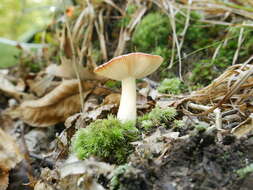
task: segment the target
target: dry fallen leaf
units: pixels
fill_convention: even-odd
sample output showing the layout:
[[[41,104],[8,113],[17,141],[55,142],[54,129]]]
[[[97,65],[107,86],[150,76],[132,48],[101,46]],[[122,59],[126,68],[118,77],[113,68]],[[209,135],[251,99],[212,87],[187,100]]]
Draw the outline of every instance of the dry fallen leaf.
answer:
[[[57,170],[50,170],[46,168],[42,170],[41,176],[39,177],[43,180],[38,181],[34,189],[37,190],[49,190],[53,189],[70,190],[79,190],[83,189],[88,190],[104,190],[104,187],[98,183],[96,179],[101,175],[107,176],[113,172],[114,166],[103,162],[99,162],[91,158],[81,161],[72,155],[71,155],[67,161]],[[51,182],[54,181],[54,183]]]
[[[38,96],[40,97],[43,96],[52,85],[54,77],[55,76],[49,75],[42,76],[38,75],[34,78],[36,79],[28,80],[26,81],[29,87],[29,90],[34,93]]]
[[[113,93],[108,95],[104,98],[103,103],[104,104],[114,104],[118,106],[119,106],[121,95],[117,93]]]
[[[245,136],[251,132],[253,131],[253,114],[251,114],[249,118],[245,121],[243,122],[239,125],[237,127],[233,128],[231,132],[238,138]]]
[[[30,125],[38,127],[45,127],[53,125],[60,122],[64,122],[68,117],[75,113],[80,111],[81,107],[80,95],[78,86],[79,84],[77,80],[69,80],[65,81],[45,96],[37,100],[33,100],[24,102],[15,110],[18,117],[19,117],[23,120]],[[89,82],[82,82],[83,98],[85,99],[87,95],[91,92],[95,85],[95,82],[87,81]]]
[[[19,163],[22,159],[22,155],[19,153],[17,145],[15,143],[14,139],[6,133],[1,129],[0,130],[0,140],[1,138],[0,145],[0,190],[5,190],[8,186],[8,182],[9,170],[10,170],[15,167],[17,163]]]
[[[23,94],[25,94],[20,91],[19,90],[16,86],[9,81],[4,75],[0,74],[0,91],[4,92],[7,95],[15,98],[19,100],[20,100],[22,96]]]
[[[56,76],[61,77],[68,79],[72,79],[77,78],[77,76],[75,70],[75,65],[69,60],[65,58],[62,58],[61,65],[52,64],[46,68],[46,73]],[[87,67],[85,67],[79,64],[76,64],[76,69],[81,80],[94,79],[95,79],[99,80],[103,78],[97,75],[93,72],[93,68],[91,69]]]

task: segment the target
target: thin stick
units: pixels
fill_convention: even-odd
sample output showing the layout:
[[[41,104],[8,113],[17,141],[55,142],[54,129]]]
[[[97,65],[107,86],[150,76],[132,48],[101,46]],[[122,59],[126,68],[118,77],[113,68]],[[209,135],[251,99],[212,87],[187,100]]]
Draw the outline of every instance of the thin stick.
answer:
[[[73,66],[74,64],[74,69],[78,80],[78,84],[80,97],[80,101],[82,108],[81,108],[83,113],[84,112],[84,108],[83,95],[82,91],[83,91],[80,77],[78,71],[76,58],[76,54],[74,48],[73,40],[71,34],[70,28],[69,26],[68,19],[67,19],[66,20],[66,24],[67,34],[67,38],[68,38],[70,42],[70,46],[72,53],[72,59],[74,63]],[[66,9],[66,6],[64,2],[64,0],[63,0],[63,4]],[[67,17],[65,13],[65,15],[66,19]]]
[[[169,7],[170,15],[169,14],[170,21],[172,28],[173,33],[173,37],[175,40],[176,45],[177,49],[177,52],[179,60],[179,76],[180,80],[183,80],[182,75],[182,68],[181,53],[180,44],[179,44],[176,32],[175,18],[175,14],[172,6],[170,3]]]

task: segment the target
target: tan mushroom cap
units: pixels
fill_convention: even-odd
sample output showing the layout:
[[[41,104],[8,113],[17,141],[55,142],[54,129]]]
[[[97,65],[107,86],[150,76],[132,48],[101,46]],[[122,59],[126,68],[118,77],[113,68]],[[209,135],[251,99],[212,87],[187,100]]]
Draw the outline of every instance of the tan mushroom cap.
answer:
[[[108,62],[103,64],[96,68],[95,68],[94,72],[102,76],[119,81],[129,77],[140,78],[142,78],[152,73],[160,66],[164,59],[160,56],[143,53],[136,52],[138,53],[132,53],[116,57],[112,59]]]

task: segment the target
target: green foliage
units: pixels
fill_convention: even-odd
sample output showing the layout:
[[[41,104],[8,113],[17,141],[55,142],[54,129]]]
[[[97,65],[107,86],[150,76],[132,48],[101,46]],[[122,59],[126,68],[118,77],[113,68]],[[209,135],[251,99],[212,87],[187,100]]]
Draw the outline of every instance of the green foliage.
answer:
[[[34,43],[47,43],[52,45],[56,45],[59,43],[55,40],[57,39],[54,39],[53,34],[49,32],[44,31],[42,32],[37,32],[34,36],[33,44]]]
[[[92,51],[91,55],[93,59],[96,63],[98,63],[102,61],[102,54],[100,49],[98,48],[93,48]]]
[[[172,52],[171,48],[169,48],[165,46],[158,46],[150,53],[154,55],[159,55],[164,58],[164,62],[162,63],[161,68],[166,68],[167,66],[167,62],[166,64],[167,60],[169,60],[170,59]],[[165,76],[168,76],[167,72]]]
[[[199,62],[195,63],[193,63],[194,69],[193,67],[191,78],[190,76],[190,80],[194,83],[197,83],[208,84],[216,77],[217,77],[219,72],[216,67],[215,69],[215,65],[210,58],[205,60],[200,60]]]
[[[197,83],[206,85],[210,83],[215,78],[219,76],[228,66],[232,65],[233,58],[237,48],[238,44],[238,39],[240,31],[240,28],[231,28],[227,33],[227,38],[226,43],[222,41],[216,44],[218,45],[222,45],[218,52],[218,53],[215,59],[211,59],[215,50],[216,49],[210,49],[203,57],[205,56],[205,58],[192,63],[192,68],[193,66],[192,73],[190,79],[193,83],[197,84]],[[249,29],[245,29],[244,34],[243,32],[244,41],[241,46],[238,57],[238,63],[245,61],[253,52],[252,44],[253,40],[251,37],[253,33],[253,30]],[[201,42],[203,38],[207,38],[214,41],[215,35],[211,33],[206,32],[203,36],[198,38],[200,39],[198,43],[192,43],[199,47],[198,48],[202,47],[207,44]],[[224,28],[220,28],[215,30],[216,35],[219,33],[224,33],[228,30]],[[201,35],[201,32],[197,34]]]
[[[106,80],[105,86],[112,89],[119,89],[121,86],[121,82],[119,81],[112,80],[108,80],[107,82]]]
[[[34,30],[35,28],[39,28],[50,22],[50,16],[51,12],[50,11],[49,6],[56,5],[54,4],[58,1],[54,0],[45,0],[41,1],[27,0],[23,2],[24,1],[9,0],[1,0],[0,9],[0,36],[2,36],[13,39],[18,39],[21,35],[30,30]]]
[[[241,28],[237,27],[233,27],[233,28],[220,25],[205,25],[200,21],[202,16],[199,12],[192,11],[190,17],[190,23],[186,33],[182,51],[187,54],[191,54],[193,51],[192,61],[188,61],[188,59],[182,60],[183,70],[187,71],[192,70],[191,76],[189,75],[191,83],[196,84],[207,85],[230,65],[232,64],[233,59],[238,43],[238,38]],[[133,34],[132,41],[133,49],[137,51],[142,51],[154,54],[161,55],[165,60],[161,67],[159,69],[161,72],[160,76],[164,78],[174,77],[171,73],[167,71],[168,64],[172,54],[172,40],[169,39],[172,37],[172,29],[170,25],[169,17],[166,15],[156,11],[157,12],[152,12],[143,17],[140,23],[136,28]],[[249,28],[245,28],[243,36],[245,38],[240,50],[238,58],[238,62],[243,62],[253,53],[252,38],[253,30]],[[175,15],[176,29],[177,34],[180,35],[184,28],[186,19],[184,14],[179,13]],[[222,45],[215,59],[213,59],[214,52],[215,52],[218,45]],[[177,58],[177,53],[175,50],[175,61]],[[176,69],[177,64],[171,70]],[[225,42],[221,41],[225,39]]]
[[[108,119],[98,120],[92,123],[87,127],[81,129],[77,131],[72,142],[73,150],[79,159],[84,159],[90,156],[97,156],[108,162],[120,164],[125,162],[127,158],[133,147],[130,143],[138,138],[138,130],[134,126],[133,122],[127,122],[122,124],[119,120],[109,115]]]
[[[123,15],[125,16],[121,19],[119,21],[118,25],[121,27],[126,27],[130,22],[132,14],[136,11],[137,7],[135,4],[130,4],[132,3],[128,4],[127,8],[126,9],[126,15]]]
[[[200,132],[201,132],[205,131],[208,127],[208,125],[206,125],[199,123],[201,124],[197,124],[195,127],[196,130]]]
[[[185,124],[183,120],[174,120],[173,123],[174,128],[180,128],[184,126],[185,126]]]
[[[110,190],[118,190],[122,189],[120,181],[120,177],[130,168],[132,167],[128,164],[124,164],[126,165],[122,165],[116,168],[113,173],[113,176],[110,182]]]
[[[251,173],[253,173],[253,163],[252,163],[247,166],[236,171],[237,174],[242,178],[243,178],[247,175]]]
[[[226,27],[219,25],[213,25],[205,27],[203,27],[203,23],[197,19],[192,21],[186,33],[185,38],[185,45],[192,49],[190,50],[192,51],[197,50],[205,47],[208,46],[218,40],[219,40],[220,35],[225,35],[226,33]]]
[[[133,35],[132,40],[134,47],[138,51],[150,52],[150,49],[157,46],[164,46],[168,44],[168,38],[171,31],[171,29],[169,21],[168,16],[165,15],[159,12],[155,12],[147,14],[140,23],[136,28]]]
[[[20,53],[20,50],[14,46],[9,45],[1,43],[0,44],[0,68],[4,68],[16,65],[18,62],[17,58]]]
[[[138,119],[139,127],[145,129],[143,130],[148,131],[151,129],[156,126],[161,125],[165,123],[165,124],[170,121],[174,119],[177,114],[176,110],[175,108],[169,107],[165,109],[159,108],[160,107],[155,107],[152,111],[146,114],[139,118]]]
[[[167,78],[163,80],[158,88],[158,91],[162,93],[176,94],[180,94],[184,88],[184,86],[182,82],[179,78],[175,78],[167,79]]]

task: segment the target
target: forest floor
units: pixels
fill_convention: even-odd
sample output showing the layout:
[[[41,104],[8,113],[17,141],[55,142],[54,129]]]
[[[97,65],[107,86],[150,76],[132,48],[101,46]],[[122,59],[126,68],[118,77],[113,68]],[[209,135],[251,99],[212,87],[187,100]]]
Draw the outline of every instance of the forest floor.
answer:
[[[250,190],[253,186],[253,116],[252,89],[253,85],[252,46],[252,3],[248,1],[243,3],[234,0],[228,1],[210,1],[207,5],[197,1],[153,1],[96,1],[86,4],[79,1],[72,5],[66,5],[65,9],[56,14],[52,22],[45,30],[36,32],[27,43],[14,45],[16,57],[5,57],[9,65],[15,60],[19,64],[6,68],[5,62],[0,66],[0,190],[31,190],[102,190],[107,189],[116,190]],[[95,67],[113,58],[131,52],[143,52],[162,56],[164,61],[156,72],[146,78],[137,80],[137,123],[122,123],[115,118],[120,104],[121,90],[120,82],[100,77],[92,71]],[[29,49],[29,43],[33,43],[33,47]]]

